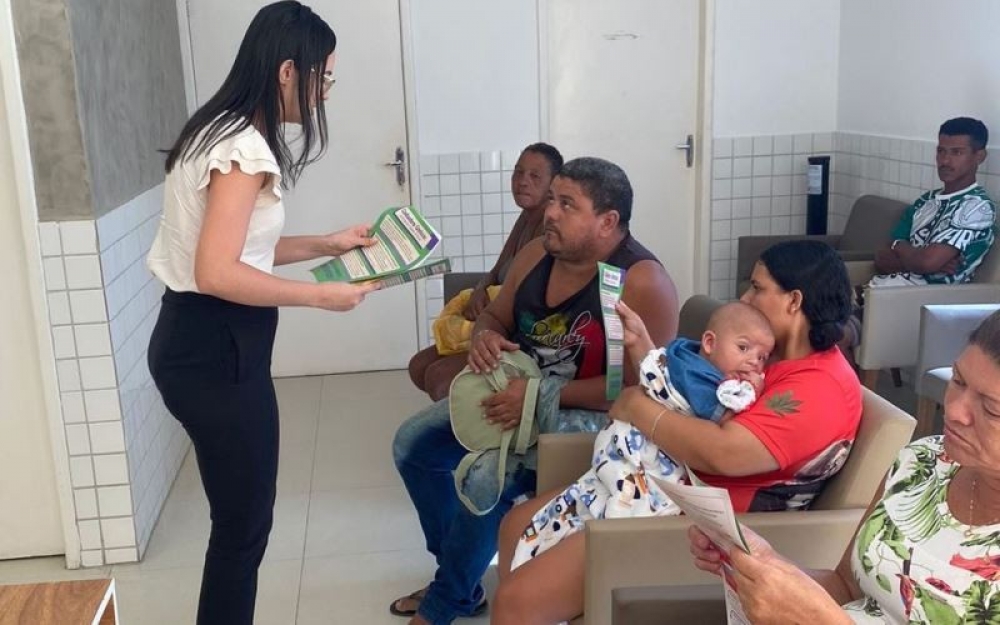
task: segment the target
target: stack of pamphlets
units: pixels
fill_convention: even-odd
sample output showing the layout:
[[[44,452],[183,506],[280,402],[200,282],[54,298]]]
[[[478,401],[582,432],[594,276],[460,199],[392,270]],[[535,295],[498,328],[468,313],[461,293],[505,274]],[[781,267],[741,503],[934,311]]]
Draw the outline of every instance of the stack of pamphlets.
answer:
[[[371,236],[376,242],[370,246],[353,249],[310,270],[317,281],[363,282],[378,281],[385,287],[400,285],[419,279],[450,272],[450,260],[446,258],[427,262],[430,256],[440,243],[441,237],[419,212],[411,206],[385,209],[372,228]]]

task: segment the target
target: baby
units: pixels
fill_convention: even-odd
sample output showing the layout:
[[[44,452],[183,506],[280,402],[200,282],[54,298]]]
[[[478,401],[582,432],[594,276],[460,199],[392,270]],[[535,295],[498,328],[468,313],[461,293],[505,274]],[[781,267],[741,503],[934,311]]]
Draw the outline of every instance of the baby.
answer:
[[[634,330],[625,318],[627,352],[633,365],[639,358],[640,383],[649,396],[672,410],[719,423],[750,406],[762,389],[764,367],[774,346],[775,339],[767,319],[753,307],[738,301],[720,306],[711,316],[700,343],[689,339],[675,339],[666,348],[656,349],[641,324]],[[597,435],[591,469],[576,482],[558,495],[533,517],[515,549],[512,569],[550,548],[565,536],[575,533],[590,519],[680,514],[680,510],[647,475],[674,482],[686,482],[686,472],[630,423],[614,420]]]

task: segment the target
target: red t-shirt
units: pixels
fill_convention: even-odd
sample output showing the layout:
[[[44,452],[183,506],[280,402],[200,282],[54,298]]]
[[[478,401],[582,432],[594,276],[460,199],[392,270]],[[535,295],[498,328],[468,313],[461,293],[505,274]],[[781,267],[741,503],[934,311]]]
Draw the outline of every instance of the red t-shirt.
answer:
[[[734,417],[735,421],[749,430],[765,445],[780,466],[777,471],[742,478],[697,474],[708,484],[729,490],[735,512],[788,510],[805,508],[822,489],[826,480],[842,468],[852,446],[860,420],[862,409],[861,388],[857,377],[837,347],[800,359],[778,362],[767,369],[763,394],[750,408]]]

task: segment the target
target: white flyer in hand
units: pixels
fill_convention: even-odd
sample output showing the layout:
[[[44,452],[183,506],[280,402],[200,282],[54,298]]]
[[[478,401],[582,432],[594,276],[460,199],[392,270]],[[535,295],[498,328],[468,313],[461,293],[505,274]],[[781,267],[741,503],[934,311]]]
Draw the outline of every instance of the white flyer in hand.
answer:
[[[686,516],[714,542],[724,554],[728,553],[734,548],[738,548],[750,554],[750,549],[743,536],[732,505],[730,495],[726,489],[704,485],[688,467],[686,471],[692,482],[691,486],[662,480],[653,474],[649,476],[678,506]],[[730,625],[748,625],[750,621],[746,617],[739,600],[729,564],[726,561],[723,565],[723,579],[728,620]]]
[[[687,473],[694,483],[691,485],[679,484],[658,479],[655,475],[650,476],[661,488],[702,531],[721,549],[728,552],[736,545],[747,553],[751,553],[741,533],[739,524],[736,518],[728,491],[724,488],[712,487],[699,482],[689,468]]]

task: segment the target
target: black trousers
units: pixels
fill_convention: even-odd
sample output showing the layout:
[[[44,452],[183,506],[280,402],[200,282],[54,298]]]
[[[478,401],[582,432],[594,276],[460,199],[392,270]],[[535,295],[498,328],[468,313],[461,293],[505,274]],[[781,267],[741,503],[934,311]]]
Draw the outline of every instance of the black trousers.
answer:
[[[199,625],[253,625],[258,570],[272,524],[278,461],[279,429],[277,403],[269,367],[277,322],[277,309],[239,305],[209,296],[191,293],[178,293],[167,289],[147,354],[152,377],[172,415],[183,425],[192,440],[211,513],[211,532],[205,560],[197,620]]]

